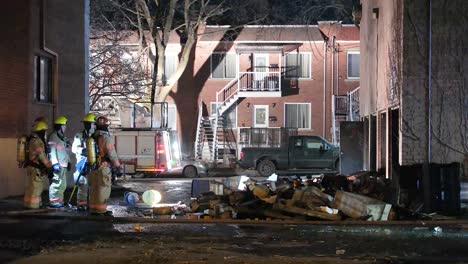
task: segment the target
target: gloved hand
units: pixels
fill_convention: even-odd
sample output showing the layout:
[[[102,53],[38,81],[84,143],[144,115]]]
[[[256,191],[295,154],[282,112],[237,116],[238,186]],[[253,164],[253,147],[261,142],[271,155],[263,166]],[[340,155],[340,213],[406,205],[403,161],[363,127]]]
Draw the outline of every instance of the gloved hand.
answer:
[[[52,165],[52,166],[54,174],[55,173],[60,173],[60,171],[61,169],[59,164],[56,164]]]
[[[118,166],[120,167],[113,167],[112,170],[112,174],[118,177],[121,177],[123,175],[124,169],[123,171],[123,166]]]
[[[87,150],[85,149],[83,149],[81,153],[81,156],[87,157]]]

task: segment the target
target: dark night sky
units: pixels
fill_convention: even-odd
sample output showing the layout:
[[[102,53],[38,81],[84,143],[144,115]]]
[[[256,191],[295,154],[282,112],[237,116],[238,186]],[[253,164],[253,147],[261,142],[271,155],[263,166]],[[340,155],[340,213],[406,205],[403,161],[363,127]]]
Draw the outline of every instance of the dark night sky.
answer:
[[[340,20],[346,23],[352,23],[352,18],[351,14],[353,5],[359,2],[359,0],[259,0],[226,0],[225,3],[229,9],[221,16],[214,17],[208,20],[208,24],[215,25],[227,25],[260,24],[265,25],[274,24],[278,25],[285,24],[315,24],[320,20]],[[114,27],[125,29],[133,28],[126,18],[122,15],[120,11],[107,0],[90,0],[91,24],[105,30]],[[134,10],[134,0],[119,0],[123,4]],[[223,0],[212,0],[211,3],[221,2]],[[112,27],[109,22],[112,22]]]

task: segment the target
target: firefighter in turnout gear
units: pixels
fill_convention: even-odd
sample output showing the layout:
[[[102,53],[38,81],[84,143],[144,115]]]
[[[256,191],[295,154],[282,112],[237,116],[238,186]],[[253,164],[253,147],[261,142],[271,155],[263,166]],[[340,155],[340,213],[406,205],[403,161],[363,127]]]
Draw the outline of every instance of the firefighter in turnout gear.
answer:
[[[78,187],[77,198],[77,209],[80,211],[86,211],[88,207],[88,182],[87,175],[90,169],[91,169],[87,161],[87,157],[86,140],[92,136],[95,130],[95,115],[89,112],[83,119],[84,130],[76,134],[72,146],[72,151],[76,156],[76,171],[74,174],[74,179]]]
[[[97,157],[95,169],[92,170],[89,175],[90,189],[90,200],[89,207],[91,214],[100,215],[111,215],[112,211],[107,211],[107,202],[110,196],[112,181],[112,171],[117,171],[117,174],[121,174],[122,170],[121,164],[117,155],[112,137],[110,135],[108,130],[110,123],[106,117],[101,116],[96,119],[96,130],[93,136],[97,147]]]
[[[69,151],[70,145],[69,141],[64,135],[66,128],[67,120],[64,116],[60,116],[55,119],[54,124],[54,131],[50,134],[48,143],[50,148],[50,159],[52,163],[53,173],[53,177],[49,189],[49,197],[50,207],[59,208],[63,206],[64,192],[67,186],[66,173],[70,165]]]
[[[51,170],[52,164],[47,155],[46,143],[46,138],[48,126],[46,122],[41,120],[39,121],[35,121],[33,128],[33,133],[28,140],[28,149],[29,151],[27,159],[26,166],[28,177],[27,181],[28,181],[27,187],[24,196],[24,207],[31,209],[36,209],[40,207],[41,203],[41,195],[44,188],[44,184],[46,184],[46,179],[48,174]]]

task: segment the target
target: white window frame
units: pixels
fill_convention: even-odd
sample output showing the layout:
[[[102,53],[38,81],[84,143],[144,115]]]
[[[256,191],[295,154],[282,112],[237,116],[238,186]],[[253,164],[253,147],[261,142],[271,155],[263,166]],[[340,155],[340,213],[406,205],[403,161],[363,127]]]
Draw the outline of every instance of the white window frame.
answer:
[[[230,127],[228,128],[237,129],[238,125],[237,127],[238,119],[238,113],[237,109],[238,111],[237,103],[234,104],[236,105],[230,106],[236,108],[234,109],[235,115],[235,122],[232,127]],[[210,102],[210,117],[213,113],[213,106],[217,105],[216,104],[216,102]],[[217,103],[220,105],[223,103]]]
[[[299,130],[311,130],[312,122],[312,116],[311,118],[312,108],[311,103],[303,102],[286,102],[285,104],[284,102],[283,117],[283,124],[285,128],[286,126],[286,105],[291,104],[305,104],[309,105],[309,126],[306,128],[296,128]]]
[[[253,127],[256,128],[268,128],[269,126],[269,105],[254,105],[253,108]],[[266,109],[265,116],[265,126],[257,126],[256,121],[256,109],[258,108],[262,108]]]
[[[40,103],[52,104],[54,101],[54,75],[55,77],[54,68],[54,58],[40,54],[35,54],[33,63],[34,67],[34,77],[33,81],[34,83],[33,88],[34,98],[35,102]],[[43,94],[45,98],[41,98]],[[44,72],[45,69],[48,72]],[[46,63],[41,63],[44,61]]]
[[[347,79],[354,80],[359,80],[360,78],[360,71],[359,73],[359,77],[357,77],[349,76],[349,55],[352,54],[359,54],[359,60],[360,58],[360,51],[358,50],[348,50],[347,53],[347,62],[346,60],[347,68]],[[360,66],[361,65],[357,66],[360,67]]]
[[[288,78],[286,73],[284,74],[284,78],[288,80],[308,80],[312,79],[312,53],[310,52],[287,52],[283,57],[283,64],[285,69],[287,69],[286,58],[287,55],[292,54],[308,54],[309,56],[309,61],[310,65],[309,70],[309,77],[298,77],[290,78],[289,76]]]
[[[234,52],[212,52],[210,55],[210,79],[219,80],[230,80],[238,78],[238,63],[239,61],[238,54]],[[212,55],[214,54],[224,54],[228,55],[229,54],[233,54],[236,56],[236,60],[235,60],[237,64],[235,68],[236,72],[234,77],[225,78],[221,78],[213,77],[213,70],[212,65],[213,67],[212,59]]]

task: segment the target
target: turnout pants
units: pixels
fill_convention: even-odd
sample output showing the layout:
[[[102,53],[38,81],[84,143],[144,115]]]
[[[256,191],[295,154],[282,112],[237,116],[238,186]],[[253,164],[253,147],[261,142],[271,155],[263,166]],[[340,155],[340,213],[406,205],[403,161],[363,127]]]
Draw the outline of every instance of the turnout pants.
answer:
[[[90,195],[89,210],[92,213],[105,213],[107,210],[107,203],[111,193],[111,184],[112,186],[111,178],[112,176],[110,167],[106,166],[100,166],[98,169],[94,170],[89,173],[89,191]]]
[[[28,179],[27,177],[27,185],[26,190],[24,196],[24,206],[28,208],[35,209],[39,208],[41,203],[41,195],[43,191],[44,187],[46,183],[47,176],[42,173],[40,169],[29,166],[27,168]]]
[[[77,206],[81,206],[88,205],[88,181],[87,176],[83,175],[81,175],[77,185]]]
[[[50,204],[56,203],[60,203],[63,204],[64,196],[64,192],[66,188],[67,184],[66,174],[67,172],[67,168],[61,167],[60,172],[56,173],[55,171],[50,185],[49,190],[49,200]]]

